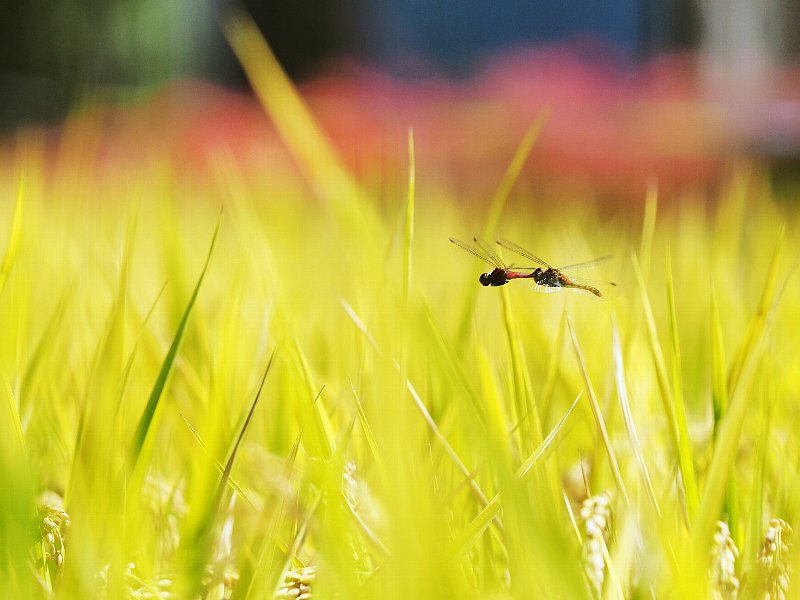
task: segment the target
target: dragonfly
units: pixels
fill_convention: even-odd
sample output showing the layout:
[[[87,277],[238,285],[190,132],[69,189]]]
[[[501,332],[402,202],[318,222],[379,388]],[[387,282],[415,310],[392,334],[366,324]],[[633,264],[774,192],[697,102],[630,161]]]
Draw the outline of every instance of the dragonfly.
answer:
[[[515,243],[502,239],[496,241],[499,245],[531,261],[540,266],[534,267],[508,267],[491,247],[475,237],[474,246],[453,238],[449,238],[453,243],[494,267],[492,271],[484,273],[479,276],[479,282],[484,286],[499,286],[504,285],[513,279],[533,279],[531,287],[534,291],[547,293],[560,291],[564,289],[578,289],[587,291],[598,297],[602,297],[602,292],[595,287],[567,275],[562,271],[581,269],[590,267],[609,259],[611,255],[604,256],[596,259],[559,268],[555,268],[545,261]],[[613,286],[617,285],[609,282]]]
[[[514,243],[504,239],[498,239],[497,244],[539,265],[531,272],[530,277],[534,282],[532,287],[535,291],[546,292],[557,292],[564,288],[584,290],[598,297],[602,297],[602,292],[597,288],[563,273],[566,271],[582,269],[594,266],[611,258],[611,255],[606,255],[599,258],[563,267],[556,268],[529,251]],[[612,281],[608,285],[617,286]]]
[[[499,286],[504,285],[513,279],[518,279],[533,278],[533,272],[525,273],[513,270],[506,266],[494,250],[476,237],[473,238],[474,246],[451,237],[450,241],[485,262],[494,267],[492,271],[484,273],[479,276],[479,282],[484,286]],[[521,268],[526,271],[534,271],[535,267]]]

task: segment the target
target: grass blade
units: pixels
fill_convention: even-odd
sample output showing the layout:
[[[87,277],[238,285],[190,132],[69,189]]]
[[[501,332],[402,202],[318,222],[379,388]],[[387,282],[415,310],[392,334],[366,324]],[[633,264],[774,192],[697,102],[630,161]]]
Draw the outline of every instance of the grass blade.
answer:
[[[618,488],[626,503],[630,501],[629,497],[608,432],[594,389],[591,383],[584,359],[573,327],[570,318],[567,316],[567,323],[578,363],[583,377],[590,405],[600,436],[608,457],[612,473]]]
[[[625,370],[616,322],[612,324],[614,371],[618,397],[621,407],[622,413],[632,450],[637,462],[647,496],[656,514],[660,516],[661,512],[636,429],[631,410],[627,386],[625,378]]]
[[[548,116],[548,111],[542,110],[526,132],[519,144],[512,159],[490,204],[488,213],[482,233],[484,239],[491,239],[495,233],[506,202],[524,166]]]
[[[774,302],[777,288],[779,256],[785,232],[785,226],[782,224],[777,235],[777,239],[767,278],[764,284],[762,294],[755,313],[748,326],[747,332],[736,354],[727,382],[728,394],[734,394],[746,362],[761,337],[766,323],[767,317]]]
[[[727,383],[726,362],[723,336],[717,297],[714,285],[711,284],[711,301],[710,305],[711,317],[710,331],[711,335],[711,371],[713,426],[713,439],[715,444],[723,420],[728,408],[729,399]],[[728,516],[727,522],[733,538],[741,542],[739,534],[739,523],[736,475],[734,467],[730,474],[723,510]]]
[[[409,130],[408,140],[409,152],[408,187],[405,222],[404,251],[403,270],[403,291],[404,303],[407,307],[411,283],[412,265],[412,246],[414,234],[415,190],[415,155],[413,130]]]
[[[644,277],[646,279],[650,271],[653,243],[657,213],[658,203],[658,187],[656,179],[652,179],[648,184],[645,202],[645,209],[643,221],[640,247],[639,254]]]
[[[183,421],[190,433],[204,452],[208,451],[207,446],[196,429],[183,414],[179,410],[179,415]],[[229,476],[228,482],[232,489],[248,504],[253,508],[254,504],[234,478]],[[214,459],[217,468],[221,475],[225,472],[225,466],[221,461]]]
[[[310,176],[323,199],[331,205],[335,213],[349,232],[357,232],[359,239],[368,240],[367,247],[376,247],[378,232],[383,230],[374,206],[366,200],[362,191],[355,180],[345,167],[338,153],[322,131],[302,98],[284,71],[254,22],[246,14],[239,14],[225,24],[225,34],[265,111],[269,114],[287,146]]]
[[[232,439],[227,454],[226,464],[217,484],[214,494],[202,512],[199,513],[195,531],[188,537],[186,546],[183,548],[185,564],[183,585],[185,594],[180,597],[194,597],[200,589],[202,577],[204,573],[212,547],[214,529],[218,520],[226,490],[228,486],[232,469],[242,442],[254,415],[261,396],[268,375],[272,367],[277,350],[277,347],[271,354],[257,391],[247,411],[244,415],[236,436]]]
[[[699,501],[699,497],[686,418],[686,414],[683,396],[682,372],[680,346],[676,312],[670,248],[668,244],[666,251],[666,284],[668,315],[669,319],[672,351],[673,367],[672,403],[678,435],[679,449],[679,464],[683,482],[688,516],[691,523],[696,512]]]
[[[4,378],[0,392],[0,473],[4,484],[0,488],[0,592],[4,598],[32,598],[33,579],[29,573],[27,550],[33,548],[37,531],[31,524],[35,514],[34,485],[20,421],[17,403],[9,383]]]
[[[217,220],[209,248],[206,260],[189,301],[185,309],[177,330],[162,365],[146,406],[139,420],[130,449],[130,465],[132,469],[137,463],[148,432],[152,423],[155,413],[178,353],[188,322],[191,312],[197,298],[214,250],[221,222],[221,214]]]
[[[14,215],[9,236],[9,240],[3,260],[0,264],[0,294],[1,296],[6,282],[15,262],[19,248],[20,240],[22,232],[23,208],[23,201],[25,193],[25,178],[21,175],[19,183]]]
[[[715,525],[727,494],[728,478],[734,466],[742,428],[749,409],[755,406],[747,392],[758,363],[759,350],[768,318],[775,311],[778,295],[776,294],[780,253],[784,231],[781,227],[761,297],[728,380],[729,384],[730,403],[716,437],[713,452],[706,477],[705,486],[693,531],[694,548],[697,556],[705,556],[706,549],[711,542]]]
[[[680,454],[680,447],[677,423],[672,396],[668,380],[663,352],[659,340],[652,308],[647,291],[642,271],[636,255],[632,254],[632,262],[639,287],[641,300],[644,311],[649,344],[654,365],[658,384],[669,431],[675,454]]]
[[[545,438],[540,445],[532,455],[522,463],[516,472],[515,477],[520,480],[526,480],[531,476],[533,467],[542,460],[547,458],[554,448],[553,443],[556,437],[563,428],[572,412],[577,405],[583,393],[582,390],[575,399],[572,404],[556,425]]]
[[[451,544],[446,554],[449,560],[456,561],[462,560],[471,549],[476,545],[483,534],[498,516],[502,506],[500,494],[496,494],[480,512]],[[514,476],[517,480],[524,481],[530,479],[534,472],[534,467],[547,458],[555,448],[554,442],[566,423],[573,410],[577,405],[582,395],[581,391],[567,411],[535,451],[517,470]]]

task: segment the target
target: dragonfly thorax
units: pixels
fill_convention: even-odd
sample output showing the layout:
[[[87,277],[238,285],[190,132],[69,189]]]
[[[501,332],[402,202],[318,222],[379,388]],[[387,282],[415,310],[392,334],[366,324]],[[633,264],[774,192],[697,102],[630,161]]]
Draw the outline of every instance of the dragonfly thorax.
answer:
[[[532,274],[533,279],[538,285],[550,287],[562,287],[562,280],[558,270],[551,268],[546,269],[536,268]]]
[[[508,280],[505,270],[496,267],[494,270],[488,273],[484,273],[479,276],[479,282],[484,286],[498,286],[506,284]]]

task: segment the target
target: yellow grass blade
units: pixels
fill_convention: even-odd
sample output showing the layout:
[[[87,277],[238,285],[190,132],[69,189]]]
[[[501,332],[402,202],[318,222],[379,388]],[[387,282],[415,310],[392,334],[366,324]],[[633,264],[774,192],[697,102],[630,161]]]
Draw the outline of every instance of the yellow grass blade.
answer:
[[[703,556],[712,540],[714,528],[727,494],[728,478],[734,466],[743,425],[749,411],[755,407],[749,392],[749,387],[759,361],[763,334],[769,318],[775,311],[779,259],[783,235],[783,227],[781,227],[760,300],[734,364],[729,381],[730,402],[716,437],[712,458],[708,468],[704,490],[693,530],[693,538],[695,557]],[[697,567],[708,564],[703,560]]]
[[[357,183],[344,166],[337,152],[322,131],[292,83],[283,70],[255,24],[247,15],[239,14],[224,25],[225,33],[263,107],[271,117],[287,146],[308,173],[323,199],[329,202],[347,231],[357,233],[358,239],[369,240],[367,247],[374,248],[377,241],[377,235],[383,229],[373,205],[367,201]]]
[[[413,130],[410,129],[408,138],[409,156],[408,181],[408,187],[406,207],[404,245],[403,276],[403,294],[405,306],[408,302],[409,293],[411,286],[412,264],[412,245],[414,237],[415,186],[415,158]]]
[[[619,491],[627,504],[630,500],[619,466],[611,441],[606,424],[598,403],[575,332],[569,317],[567,317],[567,323],[577,360],[579,366],[582,374],[591,410],[594,417],[598,432],[606,454],[609,460],[611,471]]]
[[[15,262],[19,248],[20,240],[22,232],[23,210],[23,201],[25,194],[25,179],[23,175],[19,181],[16,205],[7,247],[2,261],[0,264],[0,294],[1,296],[6,282]]]
[[[648,499],[656,515],[660,516],[661,512],[650,474],[648,469],[631,410],[627,384],[625,378],[625,371],[616,320],[612,324],[613,342],[614,371],[618,397],[620,404],[630,445],[637,462],[645,491]]]
[[[785,225],[781,225],[777,235],[777,239],[768,275],[763,287],[763,291],[754,315],[749,324],[745,337],[737,350],[727,383],[728,393],[734,395],[745,364],[749,359],[750,355],[760,339],[767,321],[767,317],[775,299],[778,277],[778,264],[780,252],[785,232]]]
[[[521,140],[497,190],[489,205],[489,209],[482,233],[483,239],[491,239],[495,234],[506,202],[514,186],[547,119],[548,111],[543,110],[530,126]]]

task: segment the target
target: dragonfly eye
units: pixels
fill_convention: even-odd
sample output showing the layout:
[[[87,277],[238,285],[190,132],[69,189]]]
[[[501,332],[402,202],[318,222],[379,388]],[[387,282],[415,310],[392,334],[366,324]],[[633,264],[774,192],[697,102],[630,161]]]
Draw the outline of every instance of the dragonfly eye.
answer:
[[[484,286],[489,286],[491,281],[490,280],[490,274],[488,273],[484,273],[479,276],[479,282]]]

